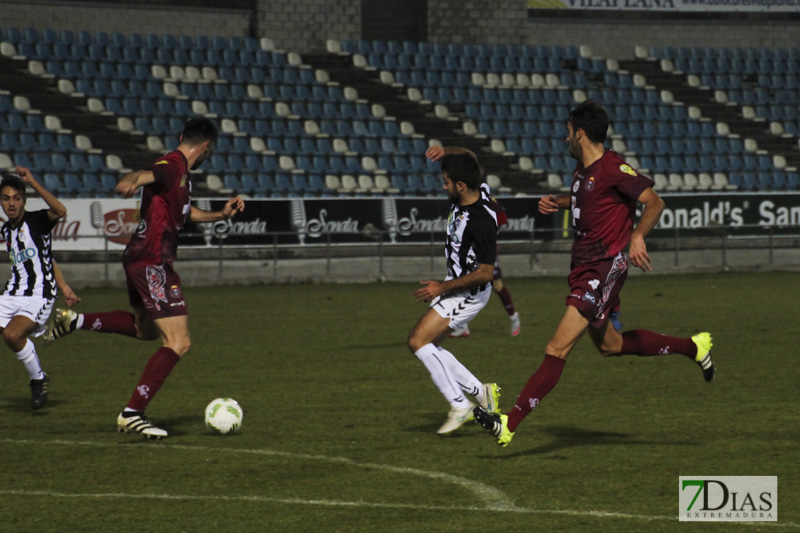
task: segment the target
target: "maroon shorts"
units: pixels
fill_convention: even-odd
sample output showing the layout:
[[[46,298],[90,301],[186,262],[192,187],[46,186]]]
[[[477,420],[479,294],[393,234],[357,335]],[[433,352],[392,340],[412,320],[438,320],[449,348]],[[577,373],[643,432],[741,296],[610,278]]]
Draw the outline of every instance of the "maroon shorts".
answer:
[[[589,322],[592,327],[600,327],[608,316],[606,311],[619,310],[620,305],[619,294],[627,276],[628,268],[628,258],[620,252],[615,258],[584,265],[574,266],[568,278],[571,290],[565,304],[575,307]]]
[[[184,316],[189,313],[183,296],[179,275],[173,270],[171,263],[157,265],[139,264],[124,264],[130,304],[134,307],[144,306],[149,315],[155,319],[177,316]]]

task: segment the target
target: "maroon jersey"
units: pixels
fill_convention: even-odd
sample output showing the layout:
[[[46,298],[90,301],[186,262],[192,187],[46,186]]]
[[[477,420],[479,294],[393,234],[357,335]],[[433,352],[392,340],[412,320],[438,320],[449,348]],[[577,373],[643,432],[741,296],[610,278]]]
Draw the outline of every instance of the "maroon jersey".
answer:
[[[575,236],[572,251],[572,265],[582,265],[605,259],[613,258],[628,245],[633,229],[637,198],[654,183],[649,177],[640,174],[633,169],[614,151],[606,150],[602,157],[587,168],[583,168],[580,161],[574,174],[571,190],[571,206]]]
[[[135,233],[126,248],[124,255],[124,261],[129,264],[136,263],[157,264],[170,263],[176,259],[178,235],[185,222],[190,211],[191,183],[186,158],[180,151],[174,151],[157,159],[149,169],[154,173],[155,179],[153,183],[142,188],[140,215],[140,221]]]

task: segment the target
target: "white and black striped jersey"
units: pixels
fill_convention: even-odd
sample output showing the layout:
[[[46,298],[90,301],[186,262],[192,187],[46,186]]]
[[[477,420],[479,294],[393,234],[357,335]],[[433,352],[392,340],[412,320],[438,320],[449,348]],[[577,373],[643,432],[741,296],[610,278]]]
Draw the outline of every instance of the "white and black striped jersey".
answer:
[[[445,251],[447,262],[447,274],[445,281],[457,278],[468,274],[476,270],[479,264],[494,264],[496,257],[496,244],[498,224],[497,219],[497,214],[490,204],[482,195],[478,201],[466,206],[452,205],[448,219]]]
[[[14,296],[35,296],[54,300],[57,296],[57,288],[53,268],[53,260],[51,248],[51,233],[56,223],[49,218],[47,209],[41,211],[25,212],[19,225],[13,229],[9,222],[4,223],[0,232],[5,241],[12,268],[11,276],[7,283],[3,294]]]

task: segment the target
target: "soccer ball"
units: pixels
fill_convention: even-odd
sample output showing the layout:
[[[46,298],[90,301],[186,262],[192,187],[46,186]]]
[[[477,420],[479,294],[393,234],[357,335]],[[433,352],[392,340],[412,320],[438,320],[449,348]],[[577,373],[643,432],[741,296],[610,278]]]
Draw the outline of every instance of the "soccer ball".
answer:
[[[237,432],[241,426],[243,418],[243,411],[239,404],[234,400],[230,398],[217,398],[208,404],[205,410],[205,423],[208,429],[217,434],[228,435]]]

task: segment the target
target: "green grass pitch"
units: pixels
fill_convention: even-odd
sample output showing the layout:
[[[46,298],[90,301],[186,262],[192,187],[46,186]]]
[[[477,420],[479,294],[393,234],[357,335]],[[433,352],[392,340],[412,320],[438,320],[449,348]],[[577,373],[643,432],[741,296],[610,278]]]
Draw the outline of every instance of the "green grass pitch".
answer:
[[[558,386],[521,426],[509,448],[501,448],[473,422],[446,438],[435,435],[449,408],[405,343],[408,332],[426,307],[413,301],[414,284],[288,285],[186,289],[193,345],[147,411],[171,435],[163,443],[115,433],[115,421],[157,344],[81,331],[48,347],[36,344],[44,367],[51,377],[49,404],[39,412],[30,411],[27,375],[8,349],[0,361],[0,531],[166,531],[402,532],[657,531],[704,532],[800,530],[800,480],[797,312],[799,273],[632,276],[622,293],[625,329],[644,328],[685,337],[706,329],[714,335],[718,379],[707,385],[698,368],[682,356],[602,358],[585,337],[570,356]],[[480,379],[502,385],[501,407],[506,410],[543,358],[543,348],[563,312],[567,281],[561,277],[506,279],[522,318],[522,335],[511,339],[505,314],[496,295],[473,323],[470,339],[450,339],[445,343]],[[678,523],[678,479],[680,475],[778,475],[779,525]],[[212,435],[202,424],[205,405],[220,395],[237,399],[245,411],[242,431],[230,437]],[[81,311],[128,308],[124,289],[81,290]]]

